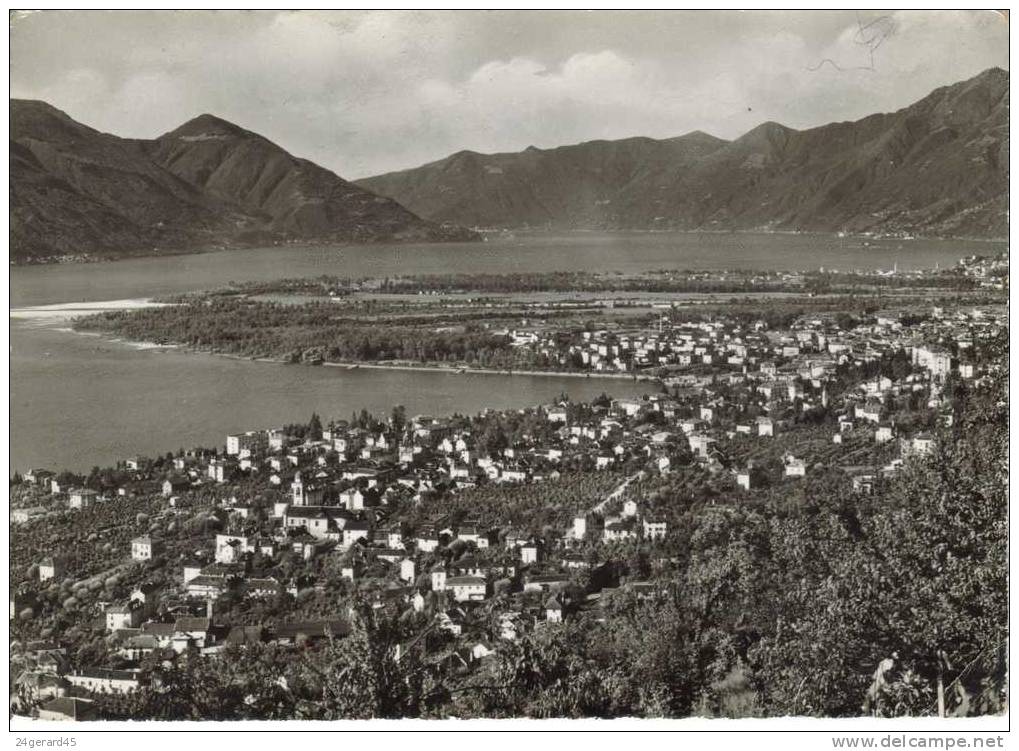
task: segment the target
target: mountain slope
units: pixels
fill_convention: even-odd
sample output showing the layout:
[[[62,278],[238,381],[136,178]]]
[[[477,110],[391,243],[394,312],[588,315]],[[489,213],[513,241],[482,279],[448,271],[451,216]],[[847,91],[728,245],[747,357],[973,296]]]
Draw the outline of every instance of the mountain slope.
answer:
[[[417,206],[416,211],[437,221],[451,221],[455,215],[461,224],[488,226],[555,225],[578,226],[611,226],[614,222],[612,199],[658,164],[667,163],[678,166],[692,164],[723,146],[725,141],[697,132],[665,141],[643,138],[591,142],[545,150],[532,147],[521,153],[483,155],[466,150],[422,167],[363,180],[358,184],[384,195],[402,195],[404,204]]]
[[[227,226],[229,212],[205,198],[200,191],[154,164],[137,143],[104,134],[82,125],[44,102],[11,100],[10,184],[12,258],[43,257],[50,255],[107,252],[114,254],[151,251],[156,246],[182,247],[198,243]]]
[[[155,141],[122,139],[84,126],[43,101],[11,100],[10,186],[11,258],[16,261],[41,260],[63,255],[110,257],[261,243],[471,239],[471,234],[457,228],[443,228],[421,219],[389,199],[376,196],[307,161],[297,159],[265,139],[212,116],[201,116]]]
[[[464,152],[418,168],[364,179],[359,184],[395,199],[426,218],[485,227],[550,226],[568,228],[687,229],[772,229],[813,231],[904,232],[934,236],[1007,237],[1009,73],[993,68],[970,80],[938,89],[914,104],[896,112],[799,131],[768,122],[729,143],[696,133],[666,142],[646,139],[590,143],[542,151],[531,149],[515,154],[482,155]]]
[[[370,241],[379,239],[416,240],[449,239],[455,234],[423,221],[394,201],[371,193],[306,160],[296,158],[263,137],[210,115],[203,115],[145,145],[153,160],[169,172],[215,197],[235,204],[264,221],[264,229],[288,238],[340,241]]]

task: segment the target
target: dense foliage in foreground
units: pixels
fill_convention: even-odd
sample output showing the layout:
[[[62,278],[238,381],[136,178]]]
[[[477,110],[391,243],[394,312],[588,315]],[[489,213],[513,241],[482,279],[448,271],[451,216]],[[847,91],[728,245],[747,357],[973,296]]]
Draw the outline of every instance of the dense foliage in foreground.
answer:
[[[954,393],[955,423],[942,434],[936,456],[911,463],[875,497],[853,495],[840,484],[819,482],[796,503],[777,497],[755,506],[722,502],[689,507],[687,532],[664,551],[673,585],[656,599],[642,600],[622,592],[574,615],[563,624],[547,624],[514,643],[503,642],[480,670],[465,674],[429,660],[420,646],[434,635],[435,621],[429,612],[398,615],[364,608],[350,637],[288,651],[260,646],[180,663],[148,688],[132,695],[99,699],[105,717],[193,719],[427,717],[781,716],[931,715],[937,713],[940,693],[946,713],[962,715],[1005,711],[1007,639],[1007,371],[999,372],[992,386]]]

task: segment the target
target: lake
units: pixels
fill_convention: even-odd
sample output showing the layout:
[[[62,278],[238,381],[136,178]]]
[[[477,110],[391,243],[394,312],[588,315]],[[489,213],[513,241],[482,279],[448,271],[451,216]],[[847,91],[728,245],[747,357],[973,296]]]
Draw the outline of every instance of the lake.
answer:
[[[184,447],[222,445],[228,433],[307,420],[314,411],[325,417],[346,418],[363,408],[386,416],[394,405],[403,404],[413,414],[475,413],[487,407],[508,408],[550,402],[564,390],[575,400],[592,398],[604,392],[622,397],[656,391],[654,384],[617,380],[481,374],[453,374],[367,369],[354,370],[238,360],[212,355],[187,353],[173,349],[143,348],[59,329],[53,323],[16,321],[11,325],[11,468],[22,472],[34,466],[85,471],[96,465],[105,466],[135,454],[154,455]]]
[[[655,390],[653,385],[620,380],[432,373],[297,366],[234,360],[167,349],[148,349],[69,332],[59,317],[11,321],[11,468],[23,471],[31,467],[84,470],[136,454],[151,455],[183,447],[222,445],[227,433],[306,420],[314,410],[324,417],[345,417],[363,408],[381,414],[402,403],[411,414],[474,413],[484,408],[520,407],[552,400],[563,390],[575,399],[589,399],[603,392],[622,397]],[[234,251],[90,264],[11,268],[11,307],[139,298],[219,286],[229,282],[329,274],[354,277],[428,273],[603,270],[629,272],[663,269],[751,268],[764,269],[837,268],[912,268],[950,265],[963,255],[999,253],[1005,244],[950,241],[874,241],[866,248],[859,239],[800,235],[579,233],[567,235],[505,238],[474,245],[418,245],[333,248],[293,247]]]
[[[258,281],[292,277],[331,275],[351,278],[417,274],[570,271],[640,272],[663,269],[711,269],[730,268],[792,270],[825,268],[845,270],[857,268],[908,269],[952,265],[964,255],[998,253],[1006,243],[933,240],[864,240],[823,235],[715,233],[623,233],[601,234],[579,232],[561,235],[540,235],[493,239],[484,243],[419,245],[380,245],[337,248],[292,246],[125,260],[107,263],[11,267],[11,307],[56,303],[147,297],[222,286],[231,281]]]

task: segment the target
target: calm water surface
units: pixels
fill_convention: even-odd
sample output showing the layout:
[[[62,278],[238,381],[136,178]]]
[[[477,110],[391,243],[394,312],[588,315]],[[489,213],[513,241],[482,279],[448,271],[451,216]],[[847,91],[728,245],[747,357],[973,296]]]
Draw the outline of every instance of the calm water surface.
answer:
[[[148,455],[198,445],[220,445],[229,432],[307,419],[314,410],[324,416],[345,417],[362,408],[385,414],[396,404],[404,404],[411,413],[473,413],[485,408],[519,407],[549,401],[564,390],[577,400],[608,392],[616,397],[645,392],[655,387],[626,381],[522,376],[470,375],[289,366],[151,349],[70,333],[59,320],[11,320],[11,470],[40,466],[85,470],[136,454]],[[229,282],[329,274],[352,277],[457,272],[574,271],[642,271],[663,269],[753,268],[758,269],[849,268],[912,268],[950,265],[964,255],[998,253],[1002,244],[950,241],[874,241],[866,248],[859,239],[796,235],[692,234],[580,234],[500,239],[481,244],[376,246],[343,248],[299,247],[261,249],[80,265],[11,268],[11,307],[148,297],[219,286]]]
[[[567,235],[535,236],[492,240],[485,243],[433,245],[384,245],[335,248],[295,246],[140,259],[95,264],[18,267],[11,269],[11,307],[58,303],[145,297],[215,287],[231,282],[314,276],[326,274],[353,278],[405,274],[540,272],[544,271],[608,271],[637,272],[661,269],[699,269],[732,268],[793,270],[824,268],[852,269],[856,268],[905,269],[952,265],[963,255],[997,253],[1004,244],[960,241],[906,240],[874,240],[866,247],[860,239],[825,236],[682,233],[625,233],[609,234],[575,233]]]
[[[473,414],[485,408],[519,407],[551,401],[563,390],[577,400],[593,398],[604,391],[621,397],[655,391],[652,384],[616,380],[470,374],[454,374],[291,365],[236,360],[169,349],[139,349],[127,344],[59,330],[50,324],[16,321],[11,325],[11,471],[39,467],[87,470],[96,465],[105,466],[134,454],[153,455],[182,447],[222,445],[229,432],[307,420],[313,412],[342,419],[363,408],[377,414],[388,414],[394,404],[405,404],[410,414]]]

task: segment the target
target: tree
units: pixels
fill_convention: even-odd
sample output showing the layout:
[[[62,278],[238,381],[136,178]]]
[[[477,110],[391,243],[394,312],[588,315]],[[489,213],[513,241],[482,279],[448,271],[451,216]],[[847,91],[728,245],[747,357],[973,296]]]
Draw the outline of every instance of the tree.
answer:
[[[795,552],[787,546],[794,545],[809,553],[808,562],[784,567],[795,574],[781,603],[783,613],[750,655],[770,713],[856,715],[863,711],[884,714],[932,714],[938,712],[1000,711],[1004,706],[1004,647],[1007,636],[1007,403],[988,393],[975,398],[957,428],[955,439],[939,441],[939,454],[925,461],[911,461],[874,503],[856,502],[853,525],[830,516],[824,540],[804,531],[772,544],[772,550]]]
[[[342,638],[331,638],[315,656],[300,663],[301,682],[314,690],[302,704],[304,717],[308,719],[362,719],[416,716],[421,695],[422,676],[413,657],[397,660],[395,651],[400,635],[398,627],[372,611],[370,606],[358,602],[354,607],[350,633]]]
[[[221,655],[213,658],[203,657],[194,650],[183,653],[169,669],[160,663],[148,666],[151,685],[129,694],[101,694],[96,696],[96,705],[102,719],[212,720],[216,721],[254,719],[292,719],[297,711],[299,697],[292,689],[286,673],[288,660],[284,652],[272,646],[250,645],[242,652],[231,646]]]
[[[320,417],[317,413],[313,413],[308,424],[307,435],[309,439],[314,441],[321,440],[322,436],[322,425]]]

